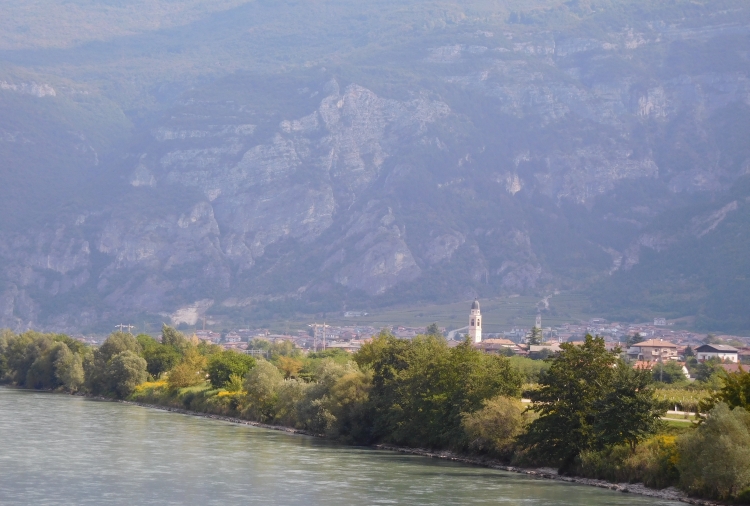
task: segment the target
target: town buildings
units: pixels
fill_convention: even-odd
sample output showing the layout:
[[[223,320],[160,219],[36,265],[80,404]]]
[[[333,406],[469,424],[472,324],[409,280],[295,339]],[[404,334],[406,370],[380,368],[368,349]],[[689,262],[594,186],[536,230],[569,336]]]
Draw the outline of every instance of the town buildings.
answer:
[[[697,360],[701,362],[709,359],[716,358],[723,362],[728,361],[728,362],[737,363],[739,359],[739,350],[731,346],[718,344],[705,344],[695,349],[695,351]]]
[[[630,358],[638,361],[653,362],[661,362],[669,360],[678,360],[677,345],[671,342],[659,339],[655,339],[637,343],[628,349],[627,353]]]

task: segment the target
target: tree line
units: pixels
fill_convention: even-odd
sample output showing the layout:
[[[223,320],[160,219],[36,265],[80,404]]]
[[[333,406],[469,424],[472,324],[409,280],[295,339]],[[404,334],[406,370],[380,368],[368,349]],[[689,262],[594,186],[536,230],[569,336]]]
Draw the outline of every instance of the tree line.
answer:
[[[252,342],[251,347],[266,349],[269,360],[259,359],[186,337],[174,329],[164,325],[160,342],[149,336],[114,332],[96,349],[63,335],[28,332],[19,335],[6,331],[0,334],[0,380],[20,387],[77,392],[163,404],[299,428],[352,444],[384,443],[482,454],[519,465],[554,465],[562,472],[619,481],[642,481],[657,487],[678,485],[696,495],[725,499],[750,498],[750,373],[725,374],[723,385],[703,406],[704,416],[699,424],[674,436],[661,419],[668,407],[655,396],[653,372],[632,369],[598,337],[586,336],[583,345],[562,344],[560,352],[533,367],[520,360],[480,352],[468,340],[451,347],[437,332],[403,341],[386,332],[374,337],[352,356],[340,350],[304,354],[289,343]],[[521,392],[531,401],[522,403]]]

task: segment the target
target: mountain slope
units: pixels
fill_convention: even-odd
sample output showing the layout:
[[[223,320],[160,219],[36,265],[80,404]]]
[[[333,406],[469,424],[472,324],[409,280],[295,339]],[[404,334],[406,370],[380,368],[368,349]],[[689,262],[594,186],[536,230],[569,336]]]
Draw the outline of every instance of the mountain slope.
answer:
[[[594,310],[624,318],[695,315],[704,328],[748,330],[746,262],[750,111],[750,8],[737,1],[652,6],[650,2],[539,2],[464,5],[375,3],[359,12],[349,4],[226,2],[224,9],[187,11],[181,23],[72,44],[66,31],[26,47],[18,36],[2,38],[5,75],[0,84],[3,179],[9,211],[3,213],[0,286],[0,324],[13,327],[96,328],[120,318],[160,319],[179,310],[241,318],[294,311],[312,312],[517,293],[545,294],[558,289],[587,291]]]

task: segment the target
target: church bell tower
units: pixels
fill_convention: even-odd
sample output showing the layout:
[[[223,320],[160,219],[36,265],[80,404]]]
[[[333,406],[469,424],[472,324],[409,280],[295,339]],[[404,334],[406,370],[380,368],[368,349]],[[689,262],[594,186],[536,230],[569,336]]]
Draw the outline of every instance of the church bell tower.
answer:
[[[476,298],[472,304],[470,314],[469,335],[473,343],[480,343],[482,340],[482,334],[481,319],[480,306]]]

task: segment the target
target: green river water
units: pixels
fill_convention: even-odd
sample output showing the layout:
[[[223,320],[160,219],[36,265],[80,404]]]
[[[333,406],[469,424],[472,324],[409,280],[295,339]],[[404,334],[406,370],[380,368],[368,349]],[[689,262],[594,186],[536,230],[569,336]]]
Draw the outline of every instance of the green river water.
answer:
[[[123,404],[55,394],[0,388],[0,505],[92,504],[145,505],[189,504],[202,505],[259,504],[298,505],[364,505],[368,504],[453,505],[675,505],[680,504],[588,487],[427,458],[365,448],[344,446],[320,439]]]

